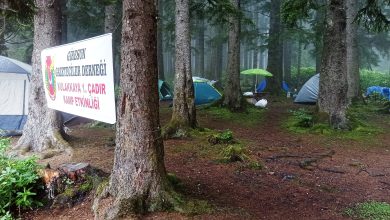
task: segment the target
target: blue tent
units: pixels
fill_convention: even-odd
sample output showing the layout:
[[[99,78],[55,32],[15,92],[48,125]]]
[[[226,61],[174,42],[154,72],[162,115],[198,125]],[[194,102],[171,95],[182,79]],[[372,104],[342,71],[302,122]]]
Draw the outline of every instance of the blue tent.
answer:
[[[32,71],[32,69],[30,65],[21,62],[4,56],[0,56],[0,128],[0,135],[6,135],[9,133],[15,133],[15,131],[21,131],[25,123],[27,117],[28,107],[28,98],[30,81],[29,77]]]
[[[283,89],[286,93],[291,92],[290,88],[286,81],[282,81],[282,91]]]
[[[390,100],[390,88],[386,87],[376,86],[370,86],[372,87],[368,87],[366,93],[367,96],[371,95],[375,93],[379,94],[386,99]]]
[[[321,75],[317,74],[313,76],[302,86],[294,101],[296,103],[310,104],[314,104],[317,102],[319,90],[319,82],[320,76]]]
[[[195,105],[199,105],[211,103],[221,99],[222,96],[218,91],[212,84],[212,82],[206,79],[201,78],[197,77],[194,77],[193,79],[195,94]]]
[[[266,79],[263,79],[258,85],[256,88],[256,92],[259,93],[264,91],[267,85],[267,83]]]

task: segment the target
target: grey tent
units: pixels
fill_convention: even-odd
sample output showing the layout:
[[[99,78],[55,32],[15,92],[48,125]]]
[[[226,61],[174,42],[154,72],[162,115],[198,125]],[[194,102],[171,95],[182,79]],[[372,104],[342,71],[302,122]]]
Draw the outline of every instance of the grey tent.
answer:
[[[9,132],[22,130],[27,117],[28,107],[28,95],[30,83],[30,76],[32,69],[30,65],[21,62],[4,56],[0,56],[0,130],[2,134],[6,134]]]
[[[32,67],[27,64],[4,56],[0,56],[0,136],[6,136],[21,135],[22,133],[23,127],[27,119],[28,109],[28,102],[30,83],[30,76],[32,72]],[[68,113],[60,112],[63,118],[64,124],[66,124],[79,117]],[[88,121],[84,119],[83,121]]]
[[[294,101],[295,103],[310,104],[314,104],[317,102],[319,90],[319,74],[315,74],[317,75],[312,76],[302,87],[296,97]]]

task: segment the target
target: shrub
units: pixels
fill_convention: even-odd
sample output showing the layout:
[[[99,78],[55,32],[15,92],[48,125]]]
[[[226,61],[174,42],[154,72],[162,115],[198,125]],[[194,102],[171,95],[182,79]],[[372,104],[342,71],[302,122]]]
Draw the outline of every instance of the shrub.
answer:
[[[390,87],[390,75],[382,72],[369,70],[363,69],[365,70],[360,70],[360,85],[362,90],[365,91],[368,87],[376,85],[376,86],[389,87]]]
[[[233,136],[233,132],[229,130],[224,131],[210,136],[209,135],[208,142],[214,145],[217,144],[226,144],[233,143],[235,142]]]
[[[301,108],[300,109],[293,111],[292,110],[293,115],[295,118],[296,122],[296,126],[306,128],[312,127],[313,125],[313,116],[308,110]]]
[[[383,109],[380,110],[384,113],[390,114],[390,101],[388,101],[384,104]]]
[[[242,162],[250,158],[245,154],[245,148],[239,145],[230,145],[223,149],[221,153],[223,161],[228,162],[233,162],[240,161]]]
[[[36,198],[37,193],[40,188],[37,183],[40,178],[37,172],[39,166],[33,157],[21,160],[9,157],[5,153],[6,148],[10,145],[10,139],[0,139],[0,171],[1,169],[0,178],[0,216],[10,216],[11,212],[15,211],[16,207],[20,212],[20,210],[33,207],[41,204]]]
[[[300,75],[298,76],[297,72],[297,68],[292,68],[291,78],[291,82],[288,82],[292,88],[296,88],[299,90],[307,80],[308,80],[313,76],[317,73],[316,72],[315,67],[301,67],[300,71]]]

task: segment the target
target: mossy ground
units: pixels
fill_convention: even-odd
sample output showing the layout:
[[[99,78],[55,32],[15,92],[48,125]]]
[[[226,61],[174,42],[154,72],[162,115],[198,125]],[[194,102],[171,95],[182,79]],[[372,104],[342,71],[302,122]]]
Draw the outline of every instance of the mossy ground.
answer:
[[[205,159],[211,160],[218,163],[222,163],[241,162],[244,167],[252,169],[260,169],[263,167],[262,163],[253,158],[250,151],[246,148],[247,142],[235,139],[233,132],[227,130],[223,131],[219,131],[207,129],[195,129],[190,132],[191,141],[183,143],[179,146],[171,150],[174,153],[181,153],[185,152],[190,153],[195,156]]]
[[[201,200],[187,197],[179,193],[185,191],[184,187],[181,180],[174,174],[172,173],[168,173],[167,176],[168,180],[173,187],[176,192],[173,195],[175,202],[173,209],[185,215],[190,216],[198,215],[203,214],[207,214],[213,212],[214,208],[213,207],[210,203],[205,200]]]
[[[389,220],[390,218],[390,204],[384,202],[370,201],[368,202],[359,203],[354,206],[350,208],[347,208],[344,212],[344,214],[355,219],[374,220]]]
[[[266,110],[264,109],[248,106],[245,111],[241,112],[232,112],[225,108],[210,106],[212,107],[206,107],[200,110],[199,113],[201,115],[209,115],[213,118],[225,121],[229,121],[229,122],[244,126],[250,126],[252,127],[257,125],[262,122],[264,118],[264,114]]]
[[[299,134],[307,134],[322,135],[333,139],[344,140],[350,140],[363,141],[368,140],[377,135],[383,133],[381,126],[377,122],[378,114],[378,106],[372,105],[357,104],[350,107],[347,114],[347,117],[349,121],[350,129],[348,130],[336,130],[330,127],[328,123],[322,121],[316,122],[316,117],[312,109],[304,108],[292,112],[286,121],[285,120],[282,126],[291,132]],[[308,126],[301,126],[306,125]]]

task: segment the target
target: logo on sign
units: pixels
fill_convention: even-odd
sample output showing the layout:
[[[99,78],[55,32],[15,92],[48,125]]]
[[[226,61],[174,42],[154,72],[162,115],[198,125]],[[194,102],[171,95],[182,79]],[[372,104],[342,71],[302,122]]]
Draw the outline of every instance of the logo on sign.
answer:
[[[46,88],[49,93],[50,98],[54,101],[56,98],[56,77],[54,71],[54,61],[51,56],[47,56],[46,59],[45,78],[45,80]]]

